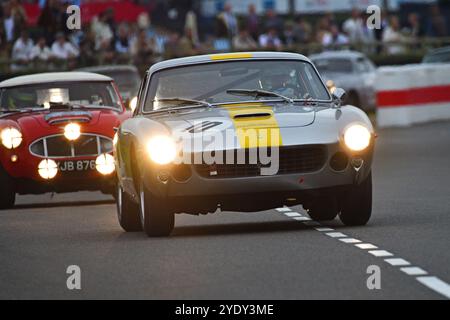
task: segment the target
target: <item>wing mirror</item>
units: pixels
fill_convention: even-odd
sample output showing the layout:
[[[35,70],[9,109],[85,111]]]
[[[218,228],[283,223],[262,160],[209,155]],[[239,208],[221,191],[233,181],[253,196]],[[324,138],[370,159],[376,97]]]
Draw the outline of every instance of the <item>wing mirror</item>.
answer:
[[[347,95],[345,90],[341,88],[336,88],[332,94],[332,97],[334,101],[338,108],[339,107],[340,107],[345,99]]]

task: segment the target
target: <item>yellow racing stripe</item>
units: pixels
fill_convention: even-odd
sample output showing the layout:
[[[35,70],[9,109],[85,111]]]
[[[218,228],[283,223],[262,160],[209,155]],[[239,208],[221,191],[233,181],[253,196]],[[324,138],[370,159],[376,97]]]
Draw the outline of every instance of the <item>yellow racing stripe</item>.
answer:
[[[227,53],[225,54],[215,54],[210,56],[211,60],[217,61],[220,60],[240,59],[248,59],[253,57],[254,56],[250,53]]]
[[[222,107],[227,110],[234,125],[238,139],[239,139],[241,148],[275,147],[279,147],[282,146],[282,139],[280,129],[272,107],[261,103],[255,103],[251,104],[234,104]]]

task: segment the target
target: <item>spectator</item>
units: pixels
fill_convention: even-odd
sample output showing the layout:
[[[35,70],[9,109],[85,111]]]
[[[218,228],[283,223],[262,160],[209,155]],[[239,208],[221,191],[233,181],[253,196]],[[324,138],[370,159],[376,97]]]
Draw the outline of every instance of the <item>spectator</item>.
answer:
[[[105,11],[100,14],[98,18],[94,18],[94,20],[91,24],[92,30],[95,36],[95,50],[108,50],[114,37],[113,31],[108,22],[109,18],[109,12]]]
[[[180,47],[179,43],[180,37],[178,33],[176,32],[171,32],[171,33],[168,39],[165,44],[164,54],[164,58],[166,59],[170,59],[180,57],[179,53],[180,51]]]
[[[131,48],[131,52],[133,59],[134,63],[139,66],[144,66],[145,69],[154,62],[153,59],[155,52],[155,48],[156,44],[152,37],[150,40],[147,36],[147,31],[143,29],[138,31],[138,35],[135,40],[132,44]]]
[[[330,30],[331,26],[330,27],[329,20],[325,17],[320,19],[316,27],[316,41],[322,45],[327,45],[327,43],[331,41],[331,37],[332,37]]]
[[[404,37],[400,31],[400,25],[398,17],[392,16],[389,21],[389,26],[385,30],[383,34],[383,42],[385,45],[385,49],[387,53],[392,55],[404,53],[405,49],[404,45],[401,43],[405,41]]]
[[[431,6],[430,11],[430,21],[428,26],[428,30],[427,34],[431,37],[446,37],[447,35],[447,25],[446,18],[441,14],[439,6],[436,4]]]
[[[238,25],[236,17],[232,11],[232,7],[230,3],[226,2],[224,6],[224,11],[219,14],[218,19],[221,20],[226,29],[228,38],[231,38],[237,34]]]
[[[306,43],[310,41],[311,35],[311,27],[302,17],[298,17],[296,22],[293,28],[294,40],[295,42],[300,43]]]
[[[115,50],[119,55],[126,56],[130,53],[130,36],[129,27],[125,24],[123,23],[119,26],[118,31],[118,36],[115,42]]]
[[[269,50],[275,50],[279,51],[282,50],[283,45],[279,37],[278,36],[277,30],[274,28],[270,28],[267,33],[263,34],[259,37],[259,45],[263,48]]]
[[[74,59],[78,57],[79,56],[79,52],[77,48],[71,43],[67,41],[65,36],[64,33],[60,32],[56,35],[56,39],[51,48],[52,53],[55,58],[58,59],[63,60]]]
[[[190,56],[194,55],[198,53],[200,48],[199,43],[195,41],[195,39],[193,35],[192,29],[186,27],[184,35],[180,40],[179,44],[182,56]]]
[[[351,17],[344,22],[343,26],[343,30],[347,35],[348,36],[351,43],[357,43],[364,42],[364,22],[362,18],[361,13],[358,9],[357,10],[356,8],[352,10]]]
[[[239,34],[233,38],[233,49],[239,51],[253,51],[257,49],[258,48],[258,44],[256,42],[252,37],[249,32],[246,28],[241,28]]]
[[[408,16],[407,24],[405,28],[404,29],[404,33],[408,35],[413,39],[416,39],[423,36],[424,35],[424,31],[422,27],[419,15],[415,13],[410,13]]]
[[[278,35],[282,34],[283,28],[283,23],[282,21],[278,16],[274,9],[268,9],[266,13],[265,22],[265,29],[267,30],[274,29]]]
[[[332,25],[330,29],[330,33],[327,34],[322,40],[322,45],[326,47],[333,47],[342,49],[342,46],[348,45],[349,44],[349,40],[347,36],[340,32],[339,27],[336,25]]]
[[[11,5],[9,2],[5,2],[3,8],[3,19],[4,29],[6,41],[10,43],[13,42],[16,37],[15,35],[16,29],[16,23],[13,13],[12,15],[12,10]]]
[[[38,26],[45,37],[48,44],[52,43],[54,40],[54,35],[58,32],[58,28],[60,25],[60,15],[59,17],[60,12],[58,8],[59,4],[58,0],[47,0],[43,9],[42,10],[40,15],[38,19]]]
[[[14,62],[11,69],[16,70],[23,69],[27,65],[30,60],[30,56],[33,46],[33,41],[29,37],[28,33],[26,31],[22,31],[21,35],[14,44],[12,51],[12,59]]]
[[[248,13],[246,19],[246,27],[248,32],[252,38],[256,41],[258,38],[260,23],[259,18],[256,12],[256,8],[254,4],[250,4],[248,7]]]
[[[46,39],[44,36],[40,36],[35,46],[31,49],[30,56],[30,60],[35,60],[45,62],[51,59],[52,57],[52,53],[50,49],[46,44]]]
[[[21,34],[21,30],[25,30],[27,22],[27,16],[24,8],[20,1],[21,0],[10,0],[9,4],[10,2],[11,13],[14,18],[15,24],[15,34],[17,35]]]

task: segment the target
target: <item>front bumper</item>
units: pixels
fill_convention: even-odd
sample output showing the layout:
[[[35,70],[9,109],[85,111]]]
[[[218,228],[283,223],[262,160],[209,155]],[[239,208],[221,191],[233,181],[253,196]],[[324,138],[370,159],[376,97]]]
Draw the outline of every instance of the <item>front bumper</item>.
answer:
[[[151,167],[145,181],[147,189],[159,198],[179,199],[182,207],[178,210],[195,207],[195,202],[205,202],[213,209],[214,203],[223,205],[227,203],[233,204],[228,206],[228,210],[233,210],[234,204],[240,203],[238,207],[241,211],[245,204],[254,201],[262,203],[262,208],[293,202],[298,203],[304,202],[305,198],[325,195],[338,189],[361,183],[369,174],[371,170],[373,154],[373,145],[362,154],[351,154],[344,150],[340,144],[326,145],[326,160],[322,168],[313,172],[285,174],[266,176],[259,176],[228,178],[206,178],[202,176],[191,166],[191,175],[186,181],[180,182],[174,179],[171,167],[159,168]],[[339,152],[345,152],[348,157],[348,165],[342,170],[334,170],[331,165],[332,157]],[[352,163],[353,159],[362,160],[362,165],[358,171]],[[162,182],[161,176],[170,178]]]

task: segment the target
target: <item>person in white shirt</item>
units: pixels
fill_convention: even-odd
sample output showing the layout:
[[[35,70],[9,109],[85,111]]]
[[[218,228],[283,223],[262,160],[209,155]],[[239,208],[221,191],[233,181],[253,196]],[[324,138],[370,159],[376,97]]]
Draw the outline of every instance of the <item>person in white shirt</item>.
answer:
[[[45,37],[40,37],[37,42],[35,46],[32,49],[30,55],[30,59],[33,60],[47,61],[51,59],[53,55],[50,49],[46,44],[46,40]]]
[[[353,9],[352,11],[351,18],[348,19],[344,22],[343,26],[343,30],[347,35],[352,43],[364,42],[365,38],[364,27],[364,21],[361,16],[361,12],[357,9]]]
[[[24,69],[30,60],[30,54],[33,47],[33,41],[29,37],[27,31],[22,31],[20,38],[15,41],[12,51],[12,60],[15,62],[12,66],[13,71],[14,70]]]
[[[268,50],[282,50],[283,45],[282,42],[278,36],[277,31],[275,28],[270,28],[267,33],[263,34],[259,37],[259,43],[260,47],[261,47]]]
[[[389,26],[385,29],[383,33],[382,40],[385,45],[385,49],[387,53],[393,55],[397,54],[401,54],[405,52],[405,48],[404,44],[405,38],[400,31],[400,23],[398,17],[392,16],[389,21]]]
[[[77,58],[79,55],[79,50],[71,43],[67,41],[64,34],[63,33],[59,33],[56,35],[56,39],[51,48],[52,53],[55,58],[64,60]]]

